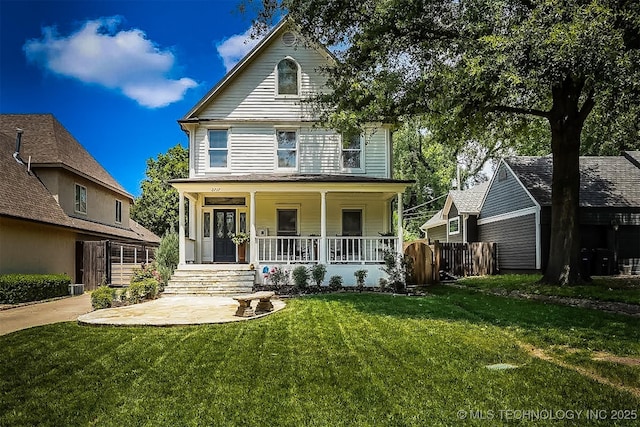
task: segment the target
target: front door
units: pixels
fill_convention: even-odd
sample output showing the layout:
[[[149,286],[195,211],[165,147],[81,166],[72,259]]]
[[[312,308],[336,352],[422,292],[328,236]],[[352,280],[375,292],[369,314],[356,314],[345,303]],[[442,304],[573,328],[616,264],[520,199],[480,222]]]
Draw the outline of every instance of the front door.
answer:
[[[214,210],[214,234],[213,238],[214,252],[214,262],[236,262],[236,247],[231,239],[236,230],[236,210]]]

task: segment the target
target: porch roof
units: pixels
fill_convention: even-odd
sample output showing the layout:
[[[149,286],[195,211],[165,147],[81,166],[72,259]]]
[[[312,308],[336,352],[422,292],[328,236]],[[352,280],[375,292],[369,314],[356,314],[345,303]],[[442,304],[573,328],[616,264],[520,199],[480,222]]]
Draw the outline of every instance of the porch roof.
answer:
[[[210,192],[241,191],[289,191],[293,190],[304,191],[358,191],[379,192],[398,191],[403,192],[406,187],[414,182],[413,180],[398,180],[394,179],[352,175],[306,174],[247,174],[243,175],[224,175],[176,179],[169,181],[176,188],[188,191]],[[224,186],[212,191],[212,185]]]

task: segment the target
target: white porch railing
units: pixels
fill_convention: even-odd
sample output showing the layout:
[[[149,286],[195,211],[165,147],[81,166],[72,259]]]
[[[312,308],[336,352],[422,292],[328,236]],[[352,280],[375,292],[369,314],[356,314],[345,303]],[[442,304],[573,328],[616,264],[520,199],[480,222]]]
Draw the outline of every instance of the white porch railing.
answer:
[[[397,239],[396,237],[328,237],[325,246],[327,250],[326,259],[328,264],[351,264],[384,263],[384,251],[395,251]],[[263,263],[320,263],[320,237],[274,237],[260,237],[256,238],[258,250],[258,262]]]

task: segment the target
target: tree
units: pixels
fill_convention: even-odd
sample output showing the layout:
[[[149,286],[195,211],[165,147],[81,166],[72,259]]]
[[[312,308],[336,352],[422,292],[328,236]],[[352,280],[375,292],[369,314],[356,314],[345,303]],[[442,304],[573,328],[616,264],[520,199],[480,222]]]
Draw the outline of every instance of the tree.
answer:
[[[396,123],[408,116],[427,115],[443,129],[448,129],[451,140],[486,138],[503,123],[513,130],[524,129],[535,120],[545,122],[550,136],[548,143],[553,159],[551,239],[548,265],[543,282],[571,284],[580,282],[578,206],[579,200],[579,157],[584,129],[595,129],[601,135],[619,135],[617,146],[631,145],[637,147],[640,97],[640,3],[635,0],[418,0],[263,0],[263,10],[258,19],[266,23],[279,7],[288,11],[303,33],[309,38],[335,47],[336,65],[326,69],[330,91],[315,98],[327,122],[345,122],[352,126],[369,121]],[[590,151],[599,152],[599,143],[591,141]]]
[[[178,143],[177,145],[168,150],[166,154],[159,153],[157,159],[151,158],[147,160],[146,178],[141,183],[142,195],[135,200],[131,215],[133,219],[159,236],[163,236],[167,231],[177,229],[179,215],[178,211],[179,205],[179,195],[176,189],[169,184],[168,180],[188,177],[188,150]]]

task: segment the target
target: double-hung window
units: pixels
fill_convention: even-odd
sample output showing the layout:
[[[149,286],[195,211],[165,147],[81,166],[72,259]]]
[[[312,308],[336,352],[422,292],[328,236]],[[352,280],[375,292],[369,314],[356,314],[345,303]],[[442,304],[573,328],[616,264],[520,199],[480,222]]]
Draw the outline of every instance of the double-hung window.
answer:
[[[360,134],[356,133],[344,133],[342,136],[342,169],[349,171],[361,171],[363,167],[362,151],[362,138]]]
[[[115,203],[115,222],[117,223],[121,223],[122,221],[122,203],[120,200],[116,200]]]
[[[297,132],[292,130],[276,130],[277,148],[277,165],[278,169],[288,169],[293,170],[297,168]]]
[[[448,223],[449,235],[458,234],[459,234],[460,230],[460,226],[459,217],[454,217],[456,218],[449,219]]]
[[[208,131],[209,141],[209,168],[228,168],[228,129],[212,129]]]
[[[74,208],[75,212],[85,214],[87,213],[87,188],[79,184],[75,184],[75,206]]]

